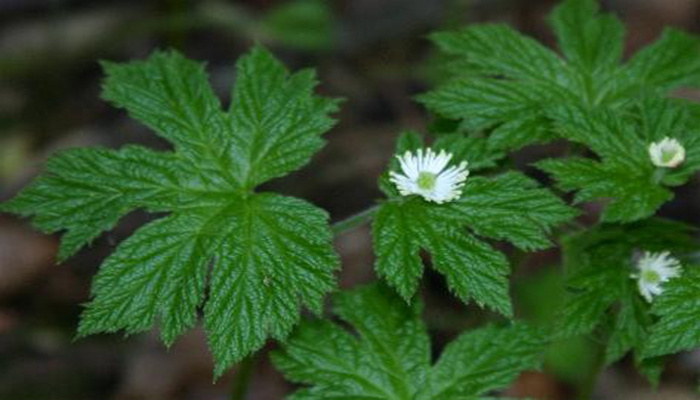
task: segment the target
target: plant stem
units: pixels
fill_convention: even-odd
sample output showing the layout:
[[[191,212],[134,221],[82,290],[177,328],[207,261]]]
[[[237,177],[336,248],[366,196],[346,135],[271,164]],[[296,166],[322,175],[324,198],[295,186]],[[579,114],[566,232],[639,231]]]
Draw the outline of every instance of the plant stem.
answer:
[[[578,386],[577,400],[590,400],[594,392],[598,378],[605,366],[605,345],[596,342],[593,349],[594,355],[593,363],[586,373],[585,377]]]
[[[233,400],[244,400],[246,396],[253,372],[255,369],[257,358],[252,355],[246,358],[239,363],[238,369],[234,377],[234,381],[233,381],[230,399]]]
[[[332,226],[332,231],[335,236],[339,235],[355,228],[371,220],[374,215],[378,211],[379,207],[378,206],[374,206],[338,222],[334,223]]]

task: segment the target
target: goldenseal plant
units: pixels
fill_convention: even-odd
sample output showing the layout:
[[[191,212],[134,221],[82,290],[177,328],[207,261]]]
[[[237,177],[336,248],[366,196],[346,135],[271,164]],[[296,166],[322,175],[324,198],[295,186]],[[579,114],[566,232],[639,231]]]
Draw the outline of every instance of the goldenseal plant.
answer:
[[[50,158],[43,173],[0,209],[30,219],[41,232],[62,234],[58,260],[64,261],[111,229],[129,212],[139,209],[159,216],[125,239],[101,265],[78,328],[78,336],[117,332],[132,334],[156,328],[167,346],[201,321],[215,362],[215,378],[276,339],[278,346],[270,355],[277,368],[299,387],[291,398],[457,399],[490,398],[512,384],[522,371],[545,368],[555,375],[550,354],[556,344],[585,337],[591,365],[571,356],[579,399],[591,398],[599,372],[630,354],[636,369],[656,386],[668,356],[700,347],[700,278],[698,228],[660,217],[658,209],[673,199],[675,188],[688,182],[700,169],[700,104],[670,96],[676,87],[700,87],[700,39],[668,28],[657,41],[622,62],[624,28],[616,16],[601,14],[594,0],[568,0],[555,7],[548,20],[556,36],[559,49],[553,50],[503,24],[478,25],[431,35],[445,62],[444,82],[418,98],[434,117],[425,134],[407,130],[400,135],[386,171],[377,179],[383,198],[362,213],[331,225],[329,214],[305,200],[259,190],[260,185],[304,167],[324,145],[323,135],[332,128],[339,101],[315,95],[316,77],[311,69],[291,73],[266,49],[256,46],[237,60],[231,105],[224,108],[211,89],[204,66],[174,51],[156,52],[147,59],[123,64],[106,63],[102,97],[173,145],[169,152],[129,144],[119,149],[79,148],[64,150]],[[333,237],[370,221],[377,283],[339,291],[335,275],[341,266],[332,244]],[[458,333],[438,355],[428,333],[441,328],[423,320],[424,304],[420,294],[426,267],[438,272],[427,286],[443,288],[481,326]],[[545,258],[529,256],[547,248],[562,256],[555,271],[564,299],[553,305],[546,292],[537,294],[556,313],[548,320],[531,318],[527,303],[514,304],[527,281],[516,277]],[[537,176],[516,169],[512,152],[555,140],[558,144],[539,153],[548,156],[533,163]],[[331,299],[333,316],[323,313],[324,300]]]

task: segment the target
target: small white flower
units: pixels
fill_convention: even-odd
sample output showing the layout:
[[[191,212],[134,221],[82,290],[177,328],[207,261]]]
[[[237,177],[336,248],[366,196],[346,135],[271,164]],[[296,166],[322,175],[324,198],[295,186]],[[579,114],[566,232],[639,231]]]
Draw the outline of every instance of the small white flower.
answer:
[[[453,155],[442,150],[437,155],[431,148],[417,150],[416,155],[408,151],[402,156],[397,155],[403,174],[390,171],[390,180],[394,183],[401,194],[405,196],[415,194],[422,196],[425,200],[435,202],[439,204],[451,201],[460,197],[462,187],[469,174],[466,161],[454,166],[445,169]]]
[[[685,150],[678,140],[666,137],[659,142],[654,142],[649,145],[648,151],[652,162],[655,166],[660,167],[674,168],[681,164],[685,159]]]
[[[658,253],[645,252],[636,265],[639,272],[631,275],[631,277],[638,280],[638,286],[640,293],[648,302],[652,302],[652,297],[663,293],[662,284],[675,277],[679,276],[681,272],[681,266],[679,261],[675,258],[670,256],[669,251]]]

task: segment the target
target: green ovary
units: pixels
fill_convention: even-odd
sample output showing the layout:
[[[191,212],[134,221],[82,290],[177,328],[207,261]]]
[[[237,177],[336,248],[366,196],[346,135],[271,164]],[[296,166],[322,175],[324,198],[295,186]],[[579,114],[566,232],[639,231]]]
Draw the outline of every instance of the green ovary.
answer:
[[[642,278],[645,282],[652,283],[656,283],[660,281],[661,280],[661,276],[655,271],[651,270],[647,270],[642,273]]]
[[[667,163],[671,161],[673,161],[672,160],[676,154],[676,151],[672,150],[662,150],[661,158],[663,163]]]
[[[423,190],[431,190],[435,187],[436,179],[436,175],[432,173],[428,172],[421,172],[418,177],[417,182],[418,187]]]

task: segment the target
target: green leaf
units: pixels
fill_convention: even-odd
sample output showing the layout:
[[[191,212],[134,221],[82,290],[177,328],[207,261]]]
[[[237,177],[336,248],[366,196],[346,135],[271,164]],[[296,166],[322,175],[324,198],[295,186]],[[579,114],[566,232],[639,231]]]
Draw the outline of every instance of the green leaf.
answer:
[[[549,82],[545,84],[489,79],[482,77],[459,77],[432,91],[417,98],[430,109],[445,117],[460,120],[463,129],[476,131],[493,130],[499,134],[491,146],[501,149],[509,150],[519,145],[531,144],[538,140],[547,141],[556,137],[547,130],[543,130],[541,125],[532,124],[532,120],[542,122],[544,108],[543,103],[559,103],[567,94],[557,89]],[[516,134],[515,129],[521,130]]]
[[[503,25],[477,25],[449,32],[441,32],[430,36],[443,55],[451,58],[455,64],[445,75],[441,86],[417,98],[437,115],[461,122],[463,129],[487,134],[493,147],[505,150],[515,150],[527,145],[546,143],[560,136],[548,111],[559,106],[605,109],[615,114],[630,113],[633,106],[631,99],[650,94],[664,96],[677,86],[700,83],[700,40],[696,37],[669,29],[656,43],[641,51],[627,64],[621,64],[624,30],[620,21],[613,15],[600,15],[598,2],[593,0],[567,0],[555,8],[549,19],[558,41],[562,57],[537,42]]]
[[[628,65],[629,73],[647,84],[662,88],[667,90],[686,85],[700,86],[700,41],[697,37],[668,27],[658,40],[640,51],[630,60]]]
[[[216,364],[216,375],[264,345],[268,337],[283,339],[299,321],[302,304],[319,313],[324,295],[335,288],[334,270],[338,267],[327,213],[301,200],[267,193],[253,193],[254,186],[303,166],[323,143],[319,136],[333,125],[328,113],[335,109],[335,102],[312,95],[315,80],[309,71],[291,75],[268,53],[258,46],[238,62],[238,73],[231,112],[222,110],[207,81],[203,66],[174,52],[157,52],[147,60],[121,65],[105,63],[107,74],[103,96],[128,112],[173,144],[175,152],[157,152],[130,145],[119,150],[71,149],[49,159],[46,173],[14,198],[1,206],[3,210],[31,218],[36,226],[44,232],[65,231],[60,256],[62,260],[116,224],[121,216],[136,209],[169,214],[144,226],[119,245],[105,261],[92,287],[93,300],[83,312],[78,335],[122,331],[129,334],[159,326],[163,340],[168,344],[197,322],[198,313],[202,308],[208,339]]]
[[[465,58],[468,65],[477,73],[492,76],[503,75],[513,78],[525,80],[555,80],[560,72],[564,62],[551,51],[533,39],[525,37],[507,25],[484,24],[452,32],[442,32],[433,34],[429,37],[444,53],[454,56]]]
[[[225,117],[221,110],[220,102],[211,89],[206,72],[200,63],[187,59],[176,52],[156,52],[144,61],[135,61],[125,64],[106,62],[101,63],[106,75],[103,85],[102,97],[117,107],[127,110],[130,116],[151,128],[155,133],[172,143],[179,154],[188,158],[194,163],[199,162],[201,168],[211,169],[226,162],[227,134]]]
[[[419,317],[423,307],[418,301],[410,307],[381,286],[367,286],[353,291],[340,293],[335,297],[334,310],[337,315],[356,329],[359,338],[337,325],[327,321],[310,321],[303,323],[283,345],[284,350],[273,353],[272,358],[276,366],[292,381],[315,386],[296,393],[295,398],[339,398],[343,397],[368,398],[410,398],[417,390],[416,383],[424,381],[430,365],[430,344],[426,329]]]
[[[218,242],[213,255],[216,264],[211,275],[209,300],[204,309],[208,340],[217,362],[216,375],[221,374],[229,366],[263,346],[268,336],[283,340],[299,320],[299,308],[303,303],[316,313],[321,312],[323,296],[335,288],[334,270],[339,263],[331,246],[332,234],[328,226],[328,214],[299,199],[269,194],[261,194],[248,198],[245,202],[233,204],[220,214],[210,216],[215,219],[208,229],[218,233]]]
[[[242,174],[239,179],[244,187],[251,188],[273,178],[282,176],[299,168],[309,162],[311,156],[323,146],[324,141],[320,136],[334,125],[334,120],[327,115],[337,110],[337,101],[313,96],[313,89],[317,84],[313,70],[304,70],[290,76],[282,64],[269,53],[261,48],[255,48],[237,63],[237,78],[230,111],[231,124],[235,137],[232,149],[231,165]]]
[[[599,199],[611,199],[602,214],[601,219],[606,222],[626,222],[639,220],[653,215],[660,206],[673,198],[672,192],[651,182],[643,177],[630,177],[626,172],[616,168],[607,166],[589,159],[577,157],[571,157],[566,159],[551,159],[538,162],[537,167],[553,176],[557,185],[561,190],[568,191],[578,190],[575,197],[575,202],[579,203]]]
[[[431,367],[430,344],[425,325],[420,318],[422,307],[420,302],[408,305],[384,287],[376,284],[336,295],[334,311],[339,317],[353,328],[357,335],[353,335],[339,325],[326,321],[309,321],[302,324],[279,351],[272,353],[273,362],[289,380],[308,386],[290,396],[296,399],[348,398],[403,399],[481,398],[485,393],[508,386],[524,369],[538,369],[545,342],[539,331],[517,324],[505,328],[489,327],[465,333],[448,345],[435,366]]]
[[[619,285],[626,276],[620,273],[619,268],[610,268],[592,271],[585,277],[586,281],[579,287],[575,286],[575,282],[570,284],[570,288],[574,290],[575,296],[564,304],[559,316],[557,334],[563,337],[569,337],[590,334],[601,324],[608,309],[616,302],[618,295],[614,290],[606,289],[605,285],[612,281]],[[616,286],[612,284],[608,286]]]
[[[627,225],[603,225],[566,237],[563,245],[564,263],[567,274],[567,283],[570,293],[559,316],[556,331],[561,338],[589,334],[600,334],[608,336],[605,357],[606,365],[618,360],[630,351],[634,350],[636,367],[653,382],[658,378],[662,365],[660,360],[646,360],[642,358],[643,351],[649,340],[649,333],[654,319],[649,306],[640,295],[636,280],[629,276],[635,271],[634,258],[644,251],[656,252],[669,250],[677,257],[698,249],[698,245],[694,240],[695,230],[684,224],[660,219],[651,219]]]
[[[670,280],[663,285],[663,294],[655,298],[651,312],[661,318],[653,325],[644,347],[643,354],[645,358],[675,353],[700,347],[700,328],[697,323],[700,316],[700,269],[696,266],[684,266],[681,276]]]
[[[452,154],[454,159],[465,160],[468,162],[468,168],[471,172],[489,168],[493,168],[497,166],[497,162],[505,156],[504,152],[490,147],[487,139],[480,137],[469,136],[459,133],[443,134],[436,139],[432,146],[436,150],[444,150]]]
[[[546,342],[541,334],[530,327],[516,324],[506,328],[499,328],[491,326],[462,334],[445,348],[437,363],[431,370],[428,383],[422,391],[419,398],[430,399],[455,398],[475,398],[491,391],[505,387],[515,380],[523,370],[538,369]]]
[[[559,188],[566,191],[577,190],[576,202],[604,199],[611,200],[602,215],[602,220],[608,222],[629,222],[652,216],[660,206],[673,198],[673,193],[665,187],[683,184],[700,169],[700,143],[698,126],[693,123],[686,104],[680,102],[645,96],[636,104],[632,115],[619,115],[606,110],[588,110],[577,107],[558,107],[550,110],[550,116],[557,121],[558,129],[564,137],[587,146],[600,157],[600,161],[578,157],[540,161],[536,165],[553,176]],[[678,140],[686,150],[686,160],[677,168],[658,168],[652,164],[648,151],[649,145],[667,136]]]
[[[464,185],[462,198],[442,205],[433,204],[416,197],[394,197],[381,205],[373,225],[374,246],[377,257],[374,269],[408,301],[416,291],[423,269],[419,251],[425,248],[432,256],[433,267],[446,276],[450,289],[464,302],[474,299],[478,303],[508,316],[512,314],[508,292],[507,275],[509,271],[508,262],[502,254],[464,229],[469,228],[474,234],[489,238],[506,240],[523,249],[541,249],[551,246],[547,234],[551,228],[573,217],[575,213],[549,191],[538,187],[535,182],[518,173],[508,173],[494,178],[470,177]]]
[[[624,28],[619,20],[611,15],[598,16],[599,4],[594,0],[566,0],[555,8],[549,18],[551,24],[557,37],[560,49],[571,63],[586,71],[592,71],[599,68],[608,69],[616,67],[622,57]]]
[[[474,230],[476,234],[494,239],[505,240],[524,250],[536,250],[548,248],[552,244],[547,237],[550,230],[577,215],[576,211],[568,207],[548,190],[539,186],[535,181],[518,172],[509,172],[493,178],[473,177],[467,181],[461,198],[448,204],[446,208],[451,217],[457,218],[455,222],[464,224]]]
[[[198,231],[202,217],[184,216],[170,216],[150,223],[140,229],[132,236],[120,244],[117,250],[105,260],[93,282],[92,293],[94,299],[88,306],[82,316],[79,329],[80,336],[101,332],[115,332],[123,329],[128,334],[149,330],[157,321],[161,328],[161,335],[166,344],[171,344],[174,339],[196,323],[198,306],[203,302],[205,281],[209,259],[208,248],[212,246],[212,237]]]
[[[186,204],[195,197],[200,189],[198,183],[188,180],[187,175],[192,171],[186,171],[190,166],[179,164],[177,157],[169,153],[160,153],[136,146],[127,146],[118,151],[98,148],[89,149],[79,148],[62,151],[50,159],[46,167],[46,173],[38,178],[13,199],[0,205],[0,210],[32,218],[33,224],[43,232],[52,233],[65,230],[59,254],[59,260],[65,260],[105,231],[112,229],[122,216],[137,208],[144,208],[151,211],[163,211]]]
[[[625,354],[634,349],[640,349],[644,346],[644,342],[649,328],[652,322],[652,318],[649,313],[648,306],[644,301],[635,291],[633,286],[626,285],[625,288],[630,291],[621,295],[620,306],[616,316],[606,350],[605,359],[605,363],[609,365],[621,359]]]

